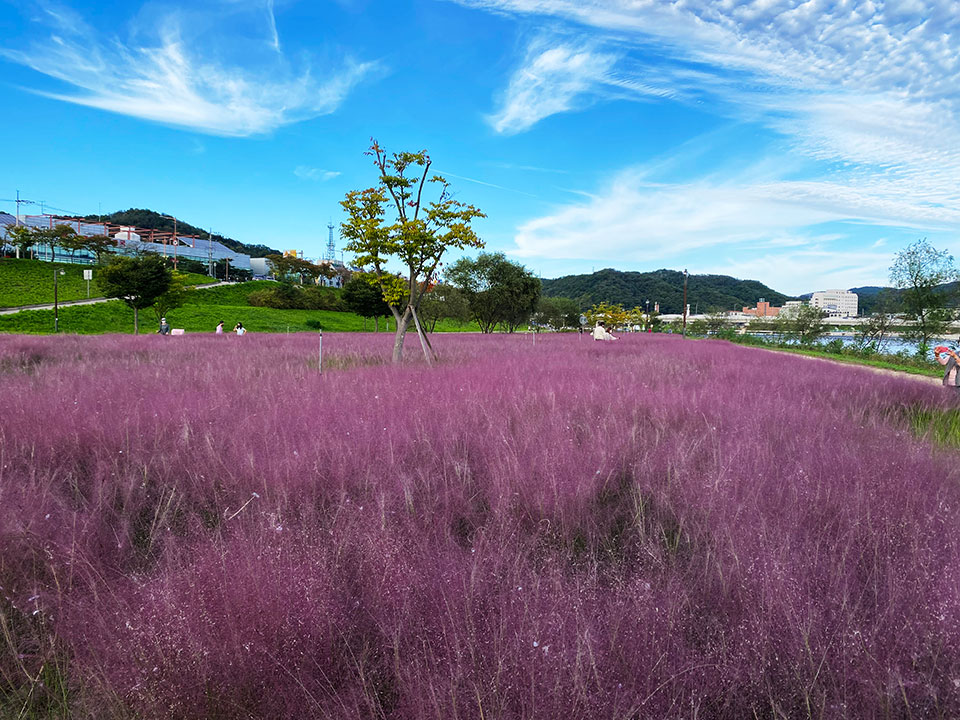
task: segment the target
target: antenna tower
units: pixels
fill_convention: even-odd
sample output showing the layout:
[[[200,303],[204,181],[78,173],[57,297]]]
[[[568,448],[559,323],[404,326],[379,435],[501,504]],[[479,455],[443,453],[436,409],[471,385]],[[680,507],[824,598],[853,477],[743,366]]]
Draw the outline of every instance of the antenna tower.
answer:
[[[336,247],[334,237],[334,231],[335,227],[332,222],[332,220],[330,220],[327,227],[329,232],[328,237],[328,241],[326,251],[323,259],[332,262],[336,260]]]

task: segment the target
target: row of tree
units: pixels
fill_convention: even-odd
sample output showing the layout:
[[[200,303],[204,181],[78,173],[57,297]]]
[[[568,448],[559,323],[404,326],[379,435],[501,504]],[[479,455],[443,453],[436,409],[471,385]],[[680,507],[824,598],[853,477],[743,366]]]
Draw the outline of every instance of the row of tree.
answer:
[[[270,254],[265,257],[269,262],[272,276],[278,281],[285,282],[295,278],[301,285],[307,282],[315,283],[321,278],[332,279],[339,276],[346,278],[350,273],[344,268],[337,268],[333,264],[324,262],[316,263],[292,255]]]
[[[548,298],[541,295],[540,280],[520,264],[510,261],[501,253],[481,253],[475,258],[460,258],[442,274],[443,281],[427,287],[421,295],[417,312],[420,323],[429,333],[434,330],[438,321],[446,319],[462,323],[475,320],[483,334],[499,330],[509,333],[529,324],[558,330],[579,325],[580,312],[576,302],[566,298]],[[375,274],[359,272],[354,274],[343,287],[343,300],[348,309],[365,318],[373,318],[379,327],[378,318],[391,315],[390,306],[385,300]]]
[[[5,240],[16,249],[17,257],[25,257],[35,248],[48,248],[52,259],[57,247],[70,253],[72,259],[79,251],[87,251],[94,255],[99,265],[107,254],[114,252],[116,245],[114,240],[105,235],[83,236],[67,224],[57,224],[47,228],[35,228],[21,225],[8,227]]]

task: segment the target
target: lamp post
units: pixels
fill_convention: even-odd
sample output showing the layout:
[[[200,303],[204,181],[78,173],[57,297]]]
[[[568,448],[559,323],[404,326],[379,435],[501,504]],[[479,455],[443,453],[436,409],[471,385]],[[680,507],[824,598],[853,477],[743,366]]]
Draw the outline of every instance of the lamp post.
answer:
[[[208,275],[215,277],[215,271],[213,263],[212,250],[212,228],[208,230]]]
[[[683,307],[683,328],[682,332],[684,338],[686,331],[687,313],[687,290],[688,272],[686,268],[684,271],[684,284]]]
[[[65,270],[54,268],[53,279],[54,277],[54,305],[55,317],[54,328],[55,334],[59,332],[58,302],[58,277],[65,274]]]

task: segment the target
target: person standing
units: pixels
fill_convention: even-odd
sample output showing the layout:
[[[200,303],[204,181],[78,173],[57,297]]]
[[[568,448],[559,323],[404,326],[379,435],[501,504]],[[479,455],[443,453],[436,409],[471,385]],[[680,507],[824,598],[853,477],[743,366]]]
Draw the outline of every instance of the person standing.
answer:
[[[162,335],[169,335],[171,330],[171,329],[165,317],[161,319],[159,328],[157,332]]]
[[[242,323],[238,322],[234,329],[236,335],[241,336],[245,334],[247,330],[243,327]]]
[[[953,388],[956,393],[960,394],[960,357],[953,351],[946,347],[941,346],[934,349],[937,362],[944,366],[945,372],[942,382],[944,386]]]
[[[221,320],[216,327],[215,332],[215,334],[223,334],[224,332],[224,321]]]

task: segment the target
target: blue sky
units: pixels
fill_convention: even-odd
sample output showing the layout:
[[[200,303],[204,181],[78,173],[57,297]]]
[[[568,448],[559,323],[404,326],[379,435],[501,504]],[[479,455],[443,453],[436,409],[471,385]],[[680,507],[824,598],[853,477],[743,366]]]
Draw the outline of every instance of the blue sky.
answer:
[[[330,219],[339,224],[343,194],[374,183],[374,169],[363,153],[373,136],[390,151],[427,148],[462,200],[478,205],[490,216],[476,226],[490,249],[505,252],[545,278],[607,267],[643,271],[664,267],[756,279],[786,293],[885,283],[894,253],[920,237],[960,255],[960,18],[954,0],[799,2],[795,0],[390,0],[219,0],[191,3],[106,0],[65,3],[0,1],[0,131],[5,151],[0,173],[0,198],[23,197],[78,214],[145,206],[241,240],[321,255]]]

